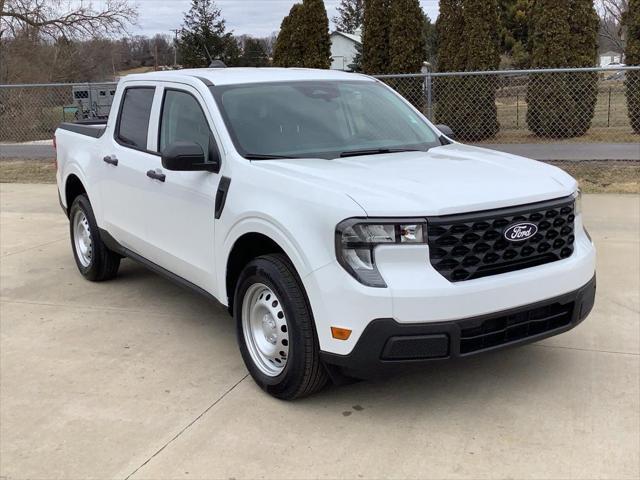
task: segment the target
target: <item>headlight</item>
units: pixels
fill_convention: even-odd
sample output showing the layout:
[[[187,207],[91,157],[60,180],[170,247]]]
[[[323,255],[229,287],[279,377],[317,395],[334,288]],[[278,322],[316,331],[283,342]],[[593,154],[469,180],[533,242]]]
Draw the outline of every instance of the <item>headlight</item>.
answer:
[[[581,214],[582,210],[582,194],[581,189],[577,188],[579,189],[573,194],[574,200],[575,198],[574,214],[576,217]]]
[[[347,219],[339,224],[336,229],[336,254],[339,262],[356,280],[367,286],[383,288],[387,287],[375,264],[374,250],[376,246],[387,244],[426,244],[427,232],[427,227],[425,219],[374,219],[370,220],[362,219]]]

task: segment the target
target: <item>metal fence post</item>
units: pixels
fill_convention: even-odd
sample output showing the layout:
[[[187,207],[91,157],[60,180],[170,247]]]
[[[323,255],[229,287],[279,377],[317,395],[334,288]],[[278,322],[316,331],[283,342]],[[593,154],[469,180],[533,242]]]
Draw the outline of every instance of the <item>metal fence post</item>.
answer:
[[[426,116],[430,121],[433,120],[432,96],[432,81],[431,70],[429,66],[426,74],[425,83],[427,102]]]
[[[609,87],[608,96],[608,104],[607,123],[607,127],[610,127],[611,107],[611,97],[612,89],[613,88]]]

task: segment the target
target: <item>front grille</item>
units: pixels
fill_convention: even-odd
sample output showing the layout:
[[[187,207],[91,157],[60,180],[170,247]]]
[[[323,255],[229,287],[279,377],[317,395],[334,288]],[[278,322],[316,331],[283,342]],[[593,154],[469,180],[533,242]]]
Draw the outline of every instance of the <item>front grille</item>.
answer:
[[[572,196],[563,199],[510,208],[450,216],[428,218],[428,240],[431,265],[450,282],[456,282],[474,279],[518,270],[552,262],[569,257],[574,252],[574,213],[575,201]],[[504,229],[518,222],[528,222],[536,225],[539,231],[527,240],[516,242],[507,240],[504,235]]]
[[[554,330],[569,325],[572,318],[574,303],[563,304],[559,303],[549,305],[514,314],[487,319],[476,325],[461,325],[460,354],[468,354]]]

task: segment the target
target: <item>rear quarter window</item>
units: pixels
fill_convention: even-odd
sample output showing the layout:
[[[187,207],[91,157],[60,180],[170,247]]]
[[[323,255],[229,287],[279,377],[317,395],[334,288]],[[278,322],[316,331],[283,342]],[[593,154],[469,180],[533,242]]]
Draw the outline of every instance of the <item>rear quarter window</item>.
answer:
[[[126,89],[123,95],[122,105],[120,111],[116,135],[119,141],[129,147],[145,150],[147,149],[147,141],[150,116],[155,91],[155,87],[132,87]]]

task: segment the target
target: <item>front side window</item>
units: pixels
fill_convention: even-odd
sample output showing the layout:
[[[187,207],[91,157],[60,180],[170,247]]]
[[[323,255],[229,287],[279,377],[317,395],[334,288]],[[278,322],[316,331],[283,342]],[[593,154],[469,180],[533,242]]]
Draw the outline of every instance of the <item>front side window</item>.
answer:
[[[133,88],[127,88],[124,93],[120,113],[117,132],[117,138],[123,143],[134,148],[146,150],[150,115],[155,91],[154,87],[137,87]]]
[[[238,151],[247,158],[272,157],[315,157],[331,159],[361,151],[426,150],[440,144],[436,134],[423,119],[394,93],[376,82],[356,80],[352,81],[318,81],[286,82],[220,86],[211,88]]]
[[[178,141],[198,143],[205,154],[205,162],[209,159],[211,132],[206,118],[197,100],[188,92],[174,90],[166,90],[164,99],[161,117],[159,143],[160,152],[173,143]]]

